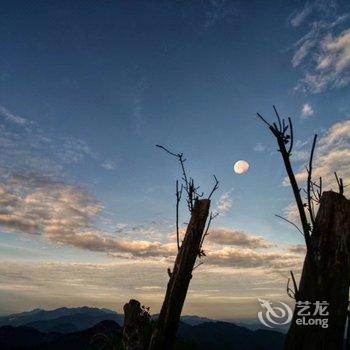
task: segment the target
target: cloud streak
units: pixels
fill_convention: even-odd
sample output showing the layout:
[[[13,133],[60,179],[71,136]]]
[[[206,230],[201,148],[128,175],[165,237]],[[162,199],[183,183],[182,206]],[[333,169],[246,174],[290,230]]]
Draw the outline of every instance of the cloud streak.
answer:
[[[13,176],[1,182],[0,189],[0,224],[5,232],[18,232],[38,236],[47,241],[57,244],[71,246],[90,251],[107,253],[110,257],[125,258],[133,258],[173,261],[177,251],[175,241],[160,242],[145,239],[125,239],[96,228],[94,224],[103,210],[101,203],[86,193],[82,189],[56,181],[51,178],[24,174]],[[262,237],[248,234],[238,231],[223,229],[212,229],[207,244],[204,248],[207,253],[206,263],[211,265],[224,266],[233,266],[238,268],[259,267],[270,267],[275,264],[283,266],[292,262],[293,258],[289,253],[282,252],[272,253],[254,251],[254,249],[273,247]],[[142,228],[138,236],[143,234]]]
[[[349,14],[337,14],[337,7],[334,2],[326,1],[318,1],[311,3],[307,3],[301,11],[295,14],[290,21],[292,27],[298,27],[304,24],[308,18],[312,18],[304,25],[309,28],[305,35],[295,44],[295,49],[292,61],[292,67],[301,69],[303,75],[296,87],[296,90],[313,93],[319,93],[329,89],[344,87],[350,83],[350,43]],[[318,13],[317,19],[312,17],[313,12]]]
[[[0,105],[0,115],[10,122],[18,125],[23,127],[29,124],[29,121],[26,119],[22,117],[11,112],[3,106]]]
[[[319,140],[315,151],[313,163],[313,179],[317,179],[322,176],[323,188],[325,190],[338,190],[334,172],[337,172],[338,176],[344,179],[346,185],[347,179],[350,179],[350,170],[349,166],[350,152],[350,120],[346,120],[334,124]],[[293,202],[285,210],[288,219],[294,222],[299,222],[299,217],[297,207]],[[299,171],[296,171],[295,176],[300,185],[306,182],[308,174],[304,166],[302,166]],[[303,160],[307,161],[309,157],[309,151],[299,150],[297,156],[297,160]],[[289,181],[287,177],[283,180],[283,185],[289,186]],[[349,195],[349,187],[345,187],[344,190],[345,195]],[[298,155],[305,154],[305,159],[300,159]]]
[[[31,175],[17,175],[0,185],[0,224],[7,232],[23,232],[28,234],[39,235],[44,239],[59,244],[70,245],[75,247],[92,251],[116,253],[142,257],[159,256],[168,256],[175,252],[175,244],[163,244],[157,241],[153,242],[142,240],[126,240],[113,236],[95,228],[93,222],[101,212],[103,206],[96,200],[81,189],[56,181],[51,178]]]
[[[271,246],[271,244],[267,242],[265,238],[261,236],[249,235],[244,232],[227,229],[211,229],[208,238],[209,241],[217,244],[224,245],[231,245],[243,247],[256,248],[267,248]]]
[[[320,138],[317,147],[315,151],[313,176],[316,180],[321,175],[323,179],[324,189],[337,189],[334,174],[335,171],[345,180],[350,178],[350,170],[349,166],[350,152],[350,120],[345,120],[347,121],[340,122],[333,125],[324,136]],[[296,173],[296,177],[298,181],[306,181],[307,177],[307,173],[304,169]],[[345,192],[348,192],[348,188],[345,188]]]

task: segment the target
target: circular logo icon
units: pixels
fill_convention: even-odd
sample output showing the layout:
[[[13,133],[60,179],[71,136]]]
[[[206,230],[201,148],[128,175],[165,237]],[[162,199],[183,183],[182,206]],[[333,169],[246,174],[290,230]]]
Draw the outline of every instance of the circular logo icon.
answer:
[[[284,325],[290,323],[292,319],[293,314],[291,308],[286,304],[282,302],[279,302],[280,306],[274,306],[273,303],[268,300],[257,298],[263,310],[258,312],[258,318],[261,323],[265,326],[272,329],[274,325]]]

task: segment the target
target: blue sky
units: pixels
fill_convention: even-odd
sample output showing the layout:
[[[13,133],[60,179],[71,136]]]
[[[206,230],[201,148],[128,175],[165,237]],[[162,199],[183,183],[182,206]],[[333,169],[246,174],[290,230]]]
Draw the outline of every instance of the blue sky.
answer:
[[[2,8],[0,74],[0,165],[1,171],[0,256],[7,269],[1,272],[0,288],[4,296],[0,309],[3,313],[38,307],[87,304],[121,309],[122,303],[134,295],[150,304],[155,312],[161,302],[166,279],[165,268],[171,265],[175,206],[174,185],[180,171],[175,161],[155,148],[156,143],[186,154],[188,170],[206,192],[210,191],[214,173],[221,183],[212,204],[213,209],[222,211],[213,226],[213,238],[207,244],[212,254],[193,286],[186,311],[216,317],[245,317],[251,314],[257,296],[283,298],[286,273],[274,270],[271,261],[287,260],[298,270],[300,257],[289,250],[303,242],[294,229],[274,217],[275,212],[293,218],[291,191],[283,183],[285,172],[272,137],[255,116],[257,111],[271,119],[274,103],[282,114],[293,118],[296,135],[294,166],[301,180],[310,139],[315,132],[319,133],[320,147],[315,160],[316,168],[325,178],[330,189],[334,185],[329,174],[338,169],[346,179],[349,153],[350,7],[346,2],[324,1],[313,2],[283,1],[202,1],[96,1],[4,2]],[[271,271],[270,288],[258,287],[244,305],[243,296],[261,281],[261,275]],[[241,158],[247,160],[251,166],[248,173],[240,176],[233,173],[233,163]],[[81,290],[98,275],[94,291],[81,300]],[[61,280],[48,278],[58,271],[64,274]],[[114,275],[114,284],[107,288],[104,281]],[[71,273],[76,289],[66,287]],[[141,277],[143,269],[151,272],[145,282]],[[47,291],[57,290],[58,295],[50,298]],[[248,277],[243,284],[240,273]],[[183,223],[188,219],[183,209]],[[245,306],[237,309],[236,301]]]

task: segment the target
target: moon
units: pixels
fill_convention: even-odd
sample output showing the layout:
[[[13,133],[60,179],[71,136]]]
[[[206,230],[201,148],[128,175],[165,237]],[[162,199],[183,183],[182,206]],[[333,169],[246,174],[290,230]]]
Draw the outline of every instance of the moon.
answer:
[[[246,173],[249,169],[250,166],[248,162],[244,160],[238,160],[234,165],[234,171],[235,173],[240,175]]]

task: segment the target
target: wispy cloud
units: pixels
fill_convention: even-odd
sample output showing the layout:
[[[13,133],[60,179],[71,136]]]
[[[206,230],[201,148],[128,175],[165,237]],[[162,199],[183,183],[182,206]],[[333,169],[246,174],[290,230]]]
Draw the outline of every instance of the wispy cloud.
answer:
[[[350,179],[350,170],[349,166],[350,152],[350,120],[346,120],[335,124],[319,139],[315,152],[313,164],[313,178],[317,179],[322,176],[323,186],[323,190],[337,190],[337,184],[334,175],[335,170],[341,178],[343,178],[346,184],[347,179]],[[299,219],[297,208],[295,204],[292,204],[285,209],[285,213],[290,220],[294,221],[298,221]],[[307,177],[307,172],[303,166],[296,173],[296,178],[300,185],[305,184]],[[309,159],[309,150],[299,150],[299,152],[305,152],[305,161]],[[283,182],[284,186],[289,186],[289,182],[286,177]],[[349,187],[344,187],[345,194],[349,194]],[[302,147],[306,147],[304,143]]]
[[[102,206],[97,200],[87,194],[81,189],[56,181],[51,178],[28,175],[17,175],[2,183],[0,187],[1,200],[0,205],[0,224],[6,232],[22,232],[28,234],[39,235],[45,240],[59,244],[68,245],[92,251],[123,254],[137,256],[167,256],[173,254],[175,250],[175,243],[163,244],[157,241],[135,240],[126,240],[102,231],[94,227],[93,222],[101,212]]]
[[[260,153],[264,152],[266,150],[266,146],[262,145],[264,144],[258,143],[254,146],[254,151]]]
[[[324,189],[332,189],[336,190],[336,184],[334,176],[335,170],[346,182],[346,179],[350,179],[350,170],[349,166],[350,152],[350,120],[346,120],[335,124],[331,127],[319,141],[315,151],[313,177],[317,179],[321,175],[323,179]],[[303,171],[297,172],[296,177],[298,181],[305,181],[307,178],[307,173],[303,167]],[[345,192],[349,189],[345,188]]]
[[[24,126],[30,123],[29,122],[27,119],[26,119],[22,117],[11,112],[3,106],[0,105],[0,115],[5,118],[12,123],[16,124],[20,126]]]
[[[116,169],[117,163],[114,161],[111,160],[107,160],[102,163],[102,167],[106,170],[112,170]]]
[[[305,244],[298,244],[296,245],[291,245],[288,249],[289,252],[299,254],[305,254],[306,252],[306,248]]]
[[[19,169],[42,174],[63,176],[65,168],[84,164],[84,162],[89,161],[101,166],[108,170],[112,170],[116,165],[114,161],[110,160],[102,162],[98,153],[93,150],[87,142],[79,138],[71,136],[62,135],[56,132],[54,133],[45,130],[31,120],[19,116],[0,105],[0,117],[2,116],[3,120],[0,119],[0,144],[2,151],[0,154],[0,168],[12,169],[13,170]],[[17,125],[18,127],[14,129],[12,125]]]
[[[312,104],[306,103],[305,103],[302,108],[301,112],[301,116],[304,120],[305,119],[312,116],[314,113],[314,111],[311,105]]]
[[[207,239],[211,242],[222,245],[231,245],[244,247],[251,248],[267,248],[271,246],[271,244],[267,242],[265,238],[261,236],[251,235],[244,232],[230,229],[226,229],[222,228],[223,229],[214,229],[210,230],[210,234]]]
[[[22,174],[3,180],[0,187],[0,224],[4,232],[10,233],[15,232],[38,236],[47,241],[60,245],[71,246],[90,251],[106,253],[109,257],[140,259],[162,260],[173,261],[177,251],[175,240],[165,241],[150,240],[145,233],[143,236],[142,227],[138,232],[138,236],[145,239],[127,239],[96,228],[94,224],[104,207],[95,199],[79,188],[56,181],[50,178]],[[289,259],[294,260],[296,258],[283,251],[271,253],[261,252],[260,248],[275,247],[261,236],[249,235],[240,231],[221,229],[212,229],[205,250],[207,254],[206,264],[221,266],[235,266],[244,268],[257,267],[272,267],[280,259],[280,266]]]
[[[312,12],[314,10],[314,6],[310,2],[306,2],[306,3],[304,6],[304,8],[298,11],[294,12],[290,19],[290,22],[293,27],[297,27],[301,25]]]
[[[290,21],[291,25],[295,27],[303,25],[308,28],[306,33],[295,45],[295,51],[292,60],[293,67],[301,69],[303,75],[296,87],[296,90],[313,93],[319,93],[328,89],[344,87],[350,83],[350,45],[349,14],[338,13],[335,1],[316,1],[311,3],[307,3],[303,9],[295,14]],[[313,11],[318,14],[317,18],[312,16]]]
[[[294,254],[273,252],[258,252],[251,249],[245,249],[233,247],[223,247],[222,249],[208,252],[207,255],[209,264],[221,266],[228,266],[240,268],[273,267],[278,268],[296,266],[300,261],[300,257]]]
[[[0,268],[0,291],[1,295],[0,304],[0,313],[18,312],[31,309],[38,305],[50,309],[65,306],[71,307],[85,305],[100,307],[107,307],[122,312],[122,308],[131,292],[133,297],[143,301],[144,305],[151,306],[151,313],[157,313],[161,306],[168,277],[165,272],[168,262],[131,260],[120,262],[113,260],[113,262],[100,264],[91,264],[60,262],[11,262],[1,261]],[[257,297],[271,298],[272,293],[279,298],[285,298],[285,280],[288,273],[286,266],[283,273],[271,267],[262,268],[216,267],[205,264],[195,271],[196,275],[192,282],[184,312],[186,314],[205,314],[209,317],[233,317],[233,310],[237,310],[237,303],[244,309],[244,316],[256,317],[256,311],[253,305]]]
[[[224,214],[228,212],[231,209],[232,205],[232,198],[231,196],[232,190],[230,190],[221,195],[217,202],[217,210],[220,214]]]

